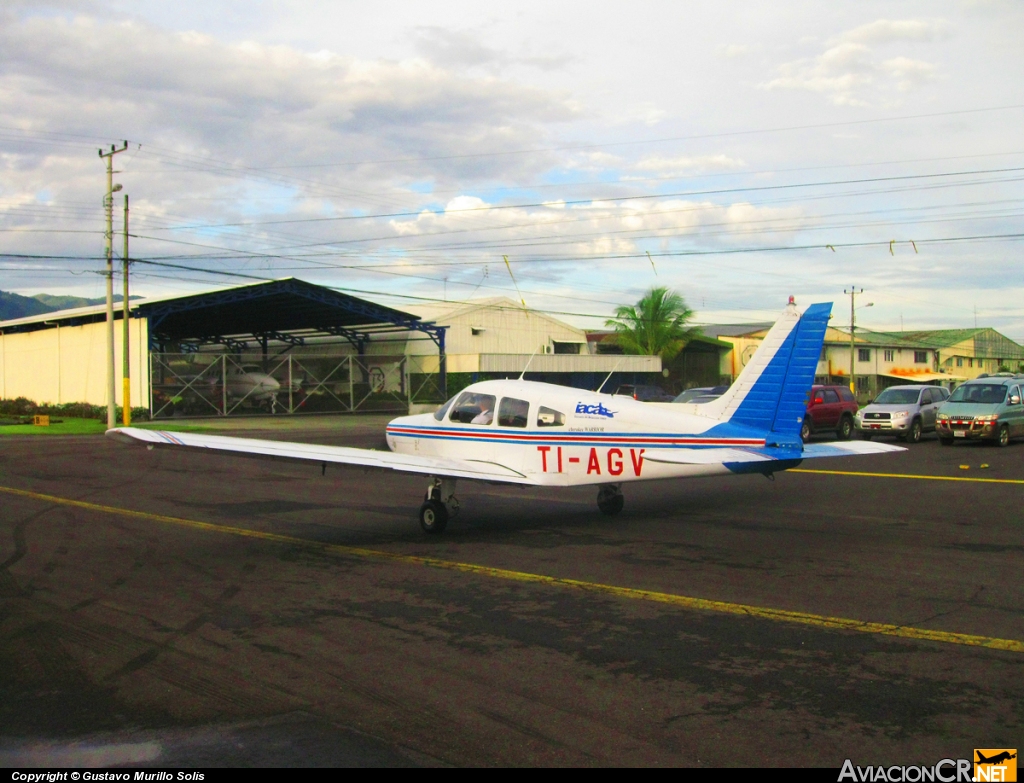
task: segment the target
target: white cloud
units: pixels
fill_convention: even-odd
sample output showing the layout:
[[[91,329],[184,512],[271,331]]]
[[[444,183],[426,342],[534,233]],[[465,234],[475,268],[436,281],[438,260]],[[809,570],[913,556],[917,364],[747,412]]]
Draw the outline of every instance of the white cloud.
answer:
[[[685,175],[697,173],[733,170],[741,168],[745,165],[743,161],[723,154],[714,155],[662,157],[664,156],[651,156],[643,158],[631,167],[635,171],[655,174],[659,176],[668,176]]]
[[[913,19],[897,20],[881,19],[854,28],[838,36],[843,40],[860,42],[870,44],[888,43],[895,41],[934,41],[947,34],[950,25],[946,20],[938,19],[925,20],[921,19]]]
[[[547,72],[563,68],[574,59],[568,55],[532,55],[528,54],[514,55],[502,49],[493,48],[483,43],[480,31],[454,30],[436,26],[420,26],[414,30],[414,45],[417,52],[428,61],[445,67],[482,68],[497,72],[513,65],[527,65]]]
[[[724,44],[717,47],[717,53],[724,58],[731,59],[746,57],[753,53],[757,47],[746,44]]]
[[[933,63],[901,55],[884,59],[873,47],[895,43],[930,42],[942,37],[949,25],[943,20],[893,20],[881,19],[846,31],[826,42],[826,49],[815,57],[799,59],[779,65],[777,77],[762,84],[762,88],[770,90],[779,89],[805,90],[823,94],[832,104],[859,106],[896,102],[895,93],[904,93],[919,87],[936,76],[939,68]]]
[[[469,229],[481,230],[482,234],[501,226],[500,239],[510,245],[547,248],[551,258],[599,256],[610,253],[640,253],[641,242],[655,241],[667,248],[682,237],[706,247],[779,241],[791,237],[807,224],[801,207],[764,207],[742,202],[730,204],[679,199],[624,201],[593,201],[581,204],[549,203],[542,208],[519,207],[487,211],[488,202],[472,196],[460,196],[449,201],[442,212],[423,211],[414,218],[391,220],[391,226],[398,235],[428,239],[431,235]]]

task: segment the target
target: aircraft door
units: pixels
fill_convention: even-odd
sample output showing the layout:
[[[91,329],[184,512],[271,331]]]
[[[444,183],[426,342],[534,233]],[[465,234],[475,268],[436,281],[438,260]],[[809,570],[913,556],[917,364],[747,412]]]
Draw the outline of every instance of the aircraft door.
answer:
[[[529,419],[530,405],[528,401],[507,397],[503,397],[500,402],[498,409],[497,425],[502,434],[499,438],[500,447],[496,452],[495,461],[519,471],[523,469],[528,444],[518,442],[513,438],[507,437],[517,430],[524,430],[528,425]]]

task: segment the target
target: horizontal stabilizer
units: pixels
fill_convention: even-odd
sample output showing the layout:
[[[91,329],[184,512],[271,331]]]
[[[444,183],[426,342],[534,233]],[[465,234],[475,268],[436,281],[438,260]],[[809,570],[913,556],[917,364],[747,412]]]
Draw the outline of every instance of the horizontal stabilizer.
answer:
[[[754,450],[749,450],[726,448],[708,448],[704,449],[688,448],[678,449],[645,449],[643,455],[645,461],[658,463],[675,464],[710,465],[729,463],[752,462],[764,462],[773,460],[773,457],[758,453]]]
[[[193,449],[203,449],[243,456],[383,469],[441,477],[462,478],[523,484],[538,483],[519,472],[495,462],[491,462],[400,454],[387,451],[323,445],[184,433],[124,427],[107,430],[108,436],[153,447],[181,447]]]
[[[889,444],[865,441],[847,441],[805,445],[802,457],[806,458],[863,455],[899,452],[907,450],[905,448]]]
[[[780,448],[773,447],[741,449],[731,448],[703,448],[649,449],[644,452],[645,461],[672,464],[691,464],[698,465],[746,463],[862,455],[887,453],[905,451],[902,447],[877,442],[859,441],[807,444],[802,449]]]

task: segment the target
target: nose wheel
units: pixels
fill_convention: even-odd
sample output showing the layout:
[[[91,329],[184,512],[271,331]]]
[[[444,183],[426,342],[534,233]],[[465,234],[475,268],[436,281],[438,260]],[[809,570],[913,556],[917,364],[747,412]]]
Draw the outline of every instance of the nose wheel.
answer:
[[[598,507],[602,514],[609,516],[613,516],[619,513],[623,509],[624,503],[624,498],[619,485],[604,485],[599,488],[597,500]]]

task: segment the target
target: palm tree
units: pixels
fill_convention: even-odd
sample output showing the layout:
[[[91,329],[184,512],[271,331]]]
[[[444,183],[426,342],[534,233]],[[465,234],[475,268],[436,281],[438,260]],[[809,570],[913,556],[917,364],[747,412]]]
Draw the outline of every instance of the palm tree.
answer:
[[[635,305],[616,307],[615,318],[606,321],[606,325],[615,330],[613,338],[626,354],[659,355],[665,363],[671,361],[692,338],[701,334],[700,327],[686,327],[695,314],[680,295],[665,287],[653,287]]]

